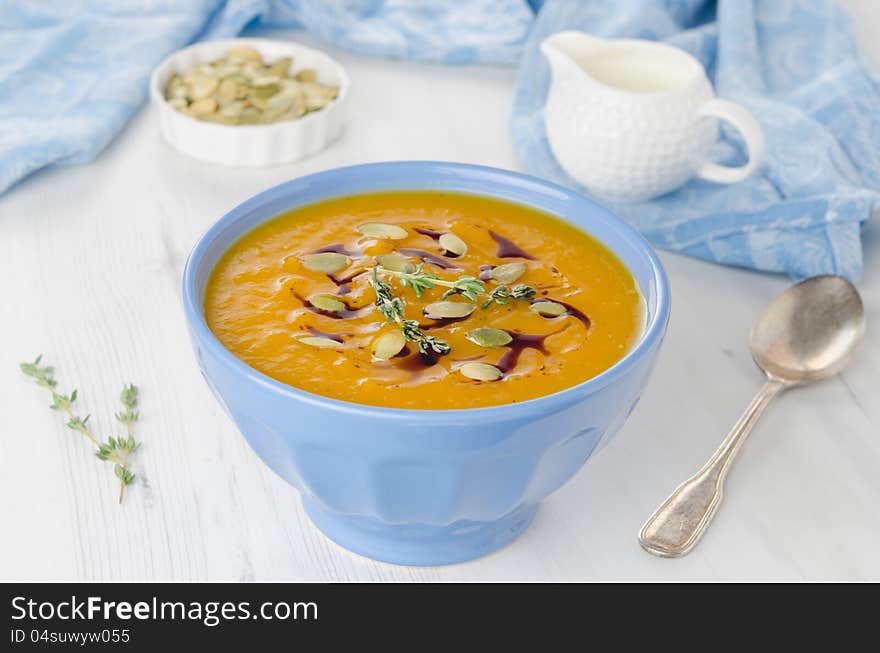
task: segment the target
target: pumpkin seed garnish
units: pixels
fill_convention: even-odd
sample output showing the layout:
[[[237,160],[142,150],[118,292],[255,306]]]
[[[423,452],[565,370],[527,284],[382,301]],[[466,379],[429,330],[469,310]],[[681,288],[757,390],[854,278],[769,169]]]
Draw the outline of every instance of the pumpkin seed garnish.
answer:
[[[357,226],[356,230],[363,235],[372,238],[398,240],[406,239],[408,233],[404,228],[395,225],[380,223],[368,223]]]
[[[500,329],[486,327],[482,327],[471,330],[466,333],[466,338],[478,345],[491,348],[504,346],[512,342],[513,338],[508,332]]]
[[[319,336],[309,336],[298,338],[298,341],[313,347],[320,348],[341,348],[343,343],[341,343],[333,339]]]
[[[524,263],[520,262],[512,262],[494,267],[491,271],[491,278],[500,284],[509,284],[519,279],[526,271],[526,267]]]
[[[409,270],[416,269],[409,258],[397,253],[390,253],[375,256],[375,259],[380,266],[388,270],[399,272],[405,272]]]
[[[320,252],[322,253],[310,254],[302,257],[302,261],[305,267],[310,270],[327,274],[331,274],[339,271],[347,267],[349,263],[348,257],[335,252]]]
[[[530,310],[544,317],[557,317],[566,313],[568,309],[564,305],[548,300],[543,300],[534,303],[530,306]]]
[[[309,298],[309,303],[314,307],[321,310],[329,312],[336,313],[347,309],[347,305],[342,301],[334,297],[327,295],[317,295]]]
[[[468,248],[467,245],[460,237],[453,233],[448,232],[441,235],[438,240],[440,246],[444,248],[445,251],[458,257],[462,256],[466,253]]]
[[[383,333],[374,341],[372,353],[374,358],[381,360],[388,360],[399,354],[406,344],[407,340],[403,332],[399,330]]]
[[[452,318],[463,318],[468,316],[475,310],[476,306],[467,302],[445,301],[438,301],[424,307],[423,312],[425,316],[433,319]]]
[[[218,106],[216,101],[211,98],[204,98],[196,100],[189,106],[189,110],[194,117],[208,116],[216,111]]]
[[[479,381],[495,381],[501,379],[503,375],[500,369],[490,364],[475,362],[469,362],[458,368],[459,372],[468,378]]]

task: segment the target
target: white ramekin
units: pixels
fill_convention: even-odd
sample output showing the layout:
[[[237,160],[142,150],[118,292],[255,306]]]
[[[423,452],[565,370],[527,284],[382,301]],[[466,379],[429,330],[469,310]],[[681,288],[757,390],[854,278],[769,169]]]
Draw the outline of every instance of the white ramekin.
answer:
[[[341,133],[350,82],[342,66],[322,52],[296,43],[276,40],[243,38],[201,42],[172,53],[153,71],[150,80],[150,97],[159,117],[160,129],[165,140],[181,152],[201,160],[235,166],[260,166],[280,164],[309,156],[323,149]],[[257,49],[268,63],[283,57],[293,58],[292,71],[310,67],[317,71],[319,82],[339,86],[338,97],[323,108],[297,119],[264,125],[224,125],[197,120],[174,109],[165,99],[165,86],[173,73],[183,73],[195,66],[222,57],[229,48],[236,45],[244,45]]]

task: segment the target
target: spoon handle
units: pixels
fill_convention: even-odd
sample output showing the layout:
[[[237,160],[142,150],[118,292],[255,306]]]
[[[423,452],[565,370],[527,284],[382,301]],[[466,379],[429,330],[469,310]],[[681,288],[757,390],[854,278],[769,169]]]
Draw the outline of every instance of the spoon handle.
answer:
[[[638,537],[643,548],[653,554],[664,557],[679,557],[689,552],[697,542],[708,526],[721,500],[724,479],[740,447],[772,398],[787,385],[778,379],[768,379],[716,451],[702,469],[676,489],[645,523]]]

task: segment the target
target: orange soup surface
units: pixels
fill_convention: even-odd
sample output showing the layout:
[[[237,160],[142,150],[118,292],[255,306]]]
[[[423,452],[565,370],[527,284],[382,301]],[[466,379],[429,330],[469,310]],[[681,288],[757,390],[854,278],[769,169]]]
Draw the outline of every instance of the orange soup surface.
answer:
[[[631,274],[617,257],[592,237],[552,216],[527,207],[476,196],[442,192],[414,191],[370,194],[335,199],[292,210],[255,228],[233,244],[217,263],[206,288],[205,311],[208,324],[225,347],[253,368],[285,384],[324,396],[362,404],[408,409],[455,409],[510,404],[561,391],[599,374],[621,359],[641,336],[645,319],[642,299]]]

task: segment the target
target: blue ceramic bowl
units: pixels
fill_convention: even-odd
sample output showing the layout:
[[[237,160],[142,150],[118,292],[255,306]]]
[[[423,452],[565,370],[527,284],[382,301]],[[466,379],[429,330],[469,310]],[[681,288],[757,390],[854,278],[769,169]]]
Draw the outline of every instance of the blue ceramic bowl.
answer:
[[[528,176],[489,167],[433,162],[393,162],[340,168],[296,179],[270,189],[237,206],[207,231],[190,254],[183,277],[184,307],[196,355],[206,381],[259,457],[274,471],[300,491],[305,508],[316,526],[340,545],[371,558],[400,564],[429,565],[452,563],[480,557],[512,541],[529,525],[541,500],[573,476],[596,449],[620,428],[642,393],[663,337],[669,314],[669,291],[663,268],[649,245],[637,232],[591,200],[572,191]],[[282,384],[246,365],[229,352],[209,330],[203,314],[204,287],[214,264],[231,244],[255,226],[290,209],[333,197],[381,190],[445,190],[499,198],[549,212],[592,234],[618,255],[635,277],[648,307],[645,334],[628,355],[604,373],[561,392],[512,405],[462,410],[417,410],[381,408],[327,398]]]

